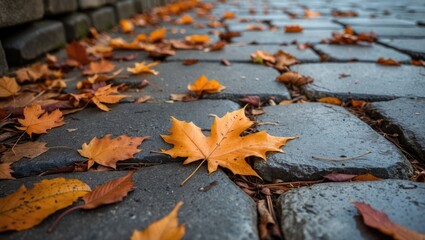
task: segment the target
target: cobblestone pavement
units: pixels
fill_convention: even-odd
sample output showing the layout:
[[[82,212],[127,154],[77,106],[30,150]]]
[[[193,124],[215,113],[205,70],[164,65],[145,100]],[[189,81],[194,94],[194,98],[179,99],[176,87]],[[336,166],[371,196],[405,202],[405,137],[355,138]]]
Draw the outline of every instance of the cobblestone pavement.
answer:
[[[53,148],[32,160],[24,159],[11,164],[15,180],[0,180],[0,197],[16,191],[22,184],[29,186],[41,180],[60,177],[81,179],[93,188],[111,179],[124,175],[129,168],[142,166],[133,177],[137,188],[120,203],[100,207],[90,211],[77,211],[66,217],[52,234],[45,231],[60,213],[56,213],[34,228],[25,231],[0,233],[0,239],[129,239],[134,229],[142,229],[168,213],[179,200],[185,202],[179,212],[179,222],[187,225],[184,239],[258,239],[263,236],[290,239],[383,239],[384,235],[364,225],[352,202],[360,201],[386,213],[393,222],[418,232],[425,233],[425,83],[425,2],[421,0],[396,1],[358,0],[340,1],[330,0],[297,1],[293,0],[230,0],[226,1],[203,1],[214,4],[211,12],[200,18],[201,8],[194,8],[185,13],[193,17],[193,24],[179,25],[172,22],[177,16],[154,26],[137,26],[132,34],[123,33],[117,26],[107,34],[130,41],[139,33],[148,33],[163,26],[167,28],[167,39],[176,39],[195,34],[208,34],[214,43],[220,39],[216,32],[240,32],[224,49],[217,51],[195,50],[180,50],[153,68],[160,74],[130,75],[124,71],[112,82],[129,84],[128,97],[116,105],[108,105],[112,110],[108,112],[92,107],[65,116],[66,124],[36,138]],[[205,165],[183,188],[178,184],[191,173],[199,163],[183,166],[180,159],[173,159],[157,152],[172,147],[160,138],[171,128],[170,116],[194,123],[202,129],[209,129],[212,121],[208,114],[220,116],[243,107],[246,103],[239,101],[245,96],[258,96],[263,103],[261,107],[247,106],[247,112],[257,123],[251,131],[264,130],[275,136],[299,136],[282,147],[285,153],[269,153],[266,161],[251,159],[252,166],[263,179],[237,176],[223,169],[208,175]],[[134,159],[118,163],[118,171],[57,173],[43,176],[39,174],[66,168],[85,161],[76,151],[84,143],[107,134],[152,137],[141,144],[142,151],[134,155]],[[183,102],[170,100],[170,94],[188,94],[187,85],[203,74],[227,87],[218,94],[207,94],[197,101]],[[249,56],[257,50],[273,53],[282,50],[294,56],[298,62],[278,69],[254,62]],[[374,42],[360,41],[355,44],[333,44],[323,40],[332,38],[333,32],[343,32],[349,25],[353,32],[344,36],[351,40],[366,32],[377,33]],[[136,58],[128,61],[113,60],[117,68],[131,67],[135,62],[152,61],[146,52],[135,50],[115,50],[114,55],[123,57],[136,53]],[[383,180],[367,181],[332,182],[324,179],[325,174],[371,174]],[[295,71],[314,80],[310,83],[299,86],[293,82],[285,84],[275,80],[284,71]],[[66,73],[67,85],[64,92],[77,93],[76,82],[86,79],[79,68]],[[271,222],[264,222],[265,213],[258,208],[262,199],[269,203],[267,209]],[[378,58],[390,58],[398,62],[399,66],[382,65],[376,62]],[[289,25],[299,25],[305,30],[295,33],[285,33],[284,28]],[[66,59],[65,49],[54,54],[61,62]],[[151,99],[144,103],[134,103],[138,98],[149,95]],[[190,66],[181,64],[188,58],[200,61]],[[342,103],[331,104],[324,97],[338,98]],[[146,87],[140,88],[142,80],[150,81]],[[234,18],[223,19],[230,12],[234,13]],[[213,22],[225,25],[211,28]],[[199,190],[208,186],[214,186],[208,191]],[[413,60],[422,66],[413,65]]]

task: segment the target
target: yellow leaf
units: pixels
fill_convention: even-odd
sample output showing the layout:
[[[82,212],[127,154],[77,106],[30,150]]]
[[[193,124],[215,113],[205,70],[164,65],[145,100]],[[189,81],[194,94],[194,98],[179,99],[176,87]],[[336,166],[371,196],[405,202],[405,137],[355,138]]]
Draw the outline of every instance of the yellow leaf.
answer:
[[[109,85],[97,89],[92,99],[93,103],[95,103],[97,107],[104,111],[110,111],[110,108],[109,108],[105,105],[102,103],[108,103],[110,104],[119,102],[122,99],[128,97],[128,95],[113,95],[111,94],[118,93],[118,87],[112,87],[110,83]]]
[[[149,225],[145,230],[141,231],[135,230],[131,236],[131,240],[179,240],[184,236],[185,232],[185,224],[179,225],[178,222],[178,212],[179,208],[183,205],[183,202],[179,202],[175,207],[168,215],[161,219]]]
[[[121,19],[119,24],[120,24],[122,32],[127,33],[129,33],[133,31],[134,30],[134,26],[132,22],[130,21],[132,20],[126,19]]]
[[[319,99],[318,98],[318,102],[327,103],[329,104],[338,105],[338,106],[342,104],[342,101],[340,99],[333,97],[324,97]]]
[[[208,80],[206,76],[205,75],[201,75],[192,85],[188,85],[188,90],[193,92],[199,96],[202,95],[203,92],[208,93],[216,93],[220,92],[226,88],[220,84],[217,80]]]
[[[195,44],[200,44],[209,43],[210,41],[209,37],[207,36],[209,35],[189,35],[191,36],[186,36],[185,39],[187,42]]]
[[[95,137],[91,140],[89,144],[85,143],[81,146],[83,147],[77,151],[84,157],[88,158],[88,168],[90,168],[95,162],[102,165],[107,167],[116,168],[116,162],[129,159],[133,157],[133,155],[141,151],[141,150],[137,148],[147,137],[130,137],[125,134],[111,140],[111,134],[107,134],[101,140]]]
[[[65,124],[63,120],[62,112],[58,108],[49,114],[43,109],[40,104],[36,104],[29,106],[25,107],[23,113],[25,119],[17,119],[22,126],[23,127],[16,127],[17,129],[22,130],[28,133],[31,138],[33,133],[39,134],[46,133],[50,129],[56,127],[61,126]]]
[[[17,83],[15,78],[5,77],[7,76],[0,78],[0,97],[7,97],[15,95],[20,89],[19,85]]]
[[[166,29],[165,27],[163,28],[157,29],[151,32],[149,36],[149,41],[153,43],[161,41],[166,38]]]
[[[159,64],[159,62],[154,62],[147,64],[144,63],[146,62],[142,62],[140,63],[135,63],[135,67],[133,68],[127,68],[127,71],[133,73],[133,74],[148,73],[156,75],[160,73],[154,70],[150,68]]]
[[[58,210],[66,207],[70,205],[80,197],[84,196],[87,192],[91,191],[90,187],[82,181],[74,179],[57,178],[49,180],[43,180],[40,182],[35,184],[32,189],[28,189],[23,185],[15,192],[1,199],[0,200],[0,232],[11,230],[24,230],[32,227],[42,222],[47,217]]]
[[[263,131],[241,137],[242,132],[252,126],[253,122],[246,117],[244,111],[244,108],[228,113],[222,118],[216,117],[211,127],[211,134],[207,138],[202,132],[202,130],[193,123],[189,123],[172,118],[172,126],[169,131],[172,135],[161,135],[164,141],[175,146],[169,150],[162,150],[163,153],[169,155],[174,158],[179,157],[188,157],[182,164],[188,164],[195,161],[202,160],[208,161],[208,169],[209,173],[216,171],[218,166],[230,169],[234,174],[258,176],[258,175],[245,160],[246,157],[253,156],[259,157],[266,160],[266,152],[272,151],[279,152],[283,152],[280,148],[289,140],[294,139],[294,137],[278,137],[272,136]]]

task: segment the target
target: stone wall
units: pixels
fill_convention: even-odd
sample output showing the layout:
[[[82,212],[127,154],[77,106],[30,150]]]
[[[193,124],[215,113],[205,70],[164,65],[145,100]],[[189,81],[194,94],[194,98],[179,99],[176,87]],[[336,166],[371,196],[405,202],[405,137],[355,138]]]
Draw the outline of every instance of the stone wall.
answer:
[[[90,27],[94,27],[99,31],[104,31],[109,29],[113,26],[118,23],[119,19],[128,18],[135,14],[148,11],[154,7],[164,4],[169,0],[0,0],[0,75],[5,74],[10,67],[18,66],[29,62],[43,55],[48,52],[65,46],[66,42],[86,36]]]

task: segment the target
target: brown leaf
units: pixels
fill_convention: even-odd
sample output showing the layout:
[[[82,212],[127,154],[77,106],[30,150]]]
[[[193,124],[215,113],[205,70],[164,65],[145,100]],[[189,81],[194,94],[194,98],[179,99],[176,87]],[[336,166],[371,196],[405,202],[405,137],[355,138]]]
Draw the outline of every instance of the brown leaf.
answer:
[[[133,171],[122,177],[109,181],[106,183],[99,186],[84,196],[83,199],[85,203],[81,208],[84,209],[93,209],[98,207],[102,205],[110,204],[122,201],[123,199],[129,192],[134,190],[134,182],[132,178],[134,171]]]
[[[49,149],[50,148],[46,147],[47,142],[26,142],[28,143],[19,144],[15,146],[14,147],[12,152],[12,148],[3,153],[3,155],[1,158],[1,162],[6,163],[12,163],[17,161],[25,157],[25,158],[32,159],[36,157],[49,150]]]
[[[411,60],[411,64],[415,66],[421,66],[425,67],[425,61],[423,60]]]
[[[274,56],[264,51],[258,50],[256,51],[250,55],[252,61],[255,63],[263,64],[268,63],[274,64],[276,61]]]
[[[182,61],[183,65],[193,65],[198,63],[199,61],[199,59],[186,59]]]
[[[233,38],[242,36],[243,35],[239,32],[229,31],[225,31],[227,32],[220,32],[219,36],[221,40],[225,41],[226,42],[231,42]]]
[[[324,176],[322,177],[325,179],[334,182],[343,182],[350,181],[355,177],[358,175],[349,174],[335,173],[331,173]]]
[[[364,174],[358,175],[353,178],[353,181],[375,181],[382,180],[382,178],[379,178],[369,173]]]
[[[285,33],[298,33],[303,31],[303,28],[299,25],[288,25],[284,26],[284,29]]]
[[[67,45],[66,49],[68,56],[69,59],[77,61],[79,64],[84,65],[88,64],[90,61],[87,54],[85,47],[77,41],[75,40],[73,41]]]
[[[0,163],[0,179],[16,179],[11,175],[13,172],[13,171],[10,166],[13,163]]]
[[[376,210],[369,205],[363,202],[353,202],[354,205],[363,217],[364,224],[370,227],[374,228],[387,235],[392,237],[393,239],[400,240],[421,240],[425,239],[425,234],[418,233],[402,226],[397,224],[393,223],[384,212]]]
[[[108,73],[114,70],[116,66],[111,63],[113,62],[107,61],[102,59],[100,62],[90,62],[90,68],[83,71],[83,74],[86,75],[100,74],[104,73]]]
[[[305,85],[306,84],[314,82],[312,81],[314,80],[310,77],[303,76],[303,75],[296,72],[290,71],[289,72],[285,72],[276,78],[277,81],[282,82],[286,84],[291,84],[297,86]]]
[[[133,157],[133,155],[141,151],[141,150],[137,148],[144,140],[150,137],[129,137],[127,134],[116,137],[118,138],[111,139],[111,134],[109,134],[100,139],[95,137],[91,140],[89,144],[85,143],[81,146],[83,147],[77,151],[84,157],[88,158],[88,168],[91,168],[95,162],[101,165],[116,169],[116,162],[129,159]]]
[[[231,62],[229,60],[225,59],[221,59],[220,63],[225,66],[231,66]]]
[[[22,130],[28,133],[31,138],[33,133],[39,134],[46,133],[50,129],[56,127],[64,125],[63,118],[61,111],[57,109],[50,113],[50,114],[43,110],[40,104],[36,104],[24,108],[24,119],[18,119],[18,122],[23,126],[15,128]]]
[[[262,104],[261,100],[259,96],[244,96],[243,98],[239,99],[240,102],[249,104],[255,107],[260,107]]]
[[[195,80],[193,84],[189,84],[187,88],[189,89],[187,90],[194,92],[196,95],[201,96],[204,92],[207,93],[211,94],[212,93],[216,93],[220,92],[226,88],[220,84],[217,80],[208,80],[208,79],[205,75],[201,75],[198,79]]]
[[[35,184],[32,189],[28,189],[23,185],[15,192],[5,197],[0,199],[0,232],[11,230],[15,230],[19,231],[31,228],[40,223],[47,217],[58,210],[68,206],[91,190],[89,186],[79,180],[75,179],[55,178],[56,179],[44,180]]]
[[[175,146],[171,149],[167,150],[162,150],[162,153],[169,155],[173,158],[180,157],[187,157],[183,164],[188,164],[196,161],[203,160],[208,162],[208,169],[209,173],[215,172],[219,166],[229,169],[235,174],[257,176],[258,175],[244,159],[249,156],[255,156],[266,160],[266,152],[272,151],[279,152],[283,151],[279,148],[294,137],[275,137],[268,134],[264,131],[251,134],[241,137],[240,134],[253,125],[253,122],[246,117],[244,112],[245,108],[228,113],[221,118],[216,116],[211,128],[210,136],[205,136],[200,128],[191,122],[180,121],[172,117],[172,126],[169,131],[172,135],[161,135],[164,141]]]
[[[358,15],[358,13],[352,10],[346,10],[348,11],[340,10],[332,10],[331,15],[334,17],[357,17]]]
[[[170,99],[174,101],[181,102],[188,102],[200,100],[198,98],[193,96],[190,94],[170,94]]]
[[[222,41],[219,41],[213,45],[208,49],[211,51],[218,51],[224,49],[226,45],[226,42]]]
[[[364,108],[366,106],[367,102],[363,100],[358,100],[352,99],[351,102],[351,106],[355,108]]]
[[[52,74],[54,73],[48,68],[47,64],[41,64],[37,62],[28,67],[21,68],[19,69],[15,72],[18,82],[22,83],[27,81],[31,82],[35,82],[43,78],[46,78]]]
[[[144,96],[138,97],[135,101],[135,103],[144,103],[151,99],[152,99],[152,97],[148,95],[146,95]]]
[[[378,58],[376,62],[379,64],[383,65],[394,66],[400,66],[400,63],[390,58]]]
[[[273,54],[273,56],[275,59],[275,61],[274,68],[280,71],[284,70],[286,67],[294,64],[298,63],[298,59],[291,54],[286,52],[282,50],[278,50],[277,52]]]
[[[178,212],[179,208],[183,205],[183,202],[178,202],[174,209],[165,217],[149,225],[145,230],[141,231],[135,230],[132,235],[130,239],[133,240],[180,240],[184,236],[185,232],[186,225],[183,224],[181,225],[178,224]]]
[[[263,31],[264,29],[264,27],[260,25],[257,25],[251,24],[247,26],[246,30],[249,31]]]
[[[14,95],[19,92],[20,88],[18,84],[17,83],[15,78],[10,78],[6,76],[0,78],[0,97],[9,97]]]
[[[308,9],[307,8],[304,12],[304,18],[316,18],[321,16],[319,12]]]
[[[276,223],[267,207],[266,200],[259,200],[257,203],[257,209],[259,217],[258,230],[259,228],[260,235],[260,239],[274,239],[272,235],[273,235],[273,231],[269,231],[269,229],[276,225]]]

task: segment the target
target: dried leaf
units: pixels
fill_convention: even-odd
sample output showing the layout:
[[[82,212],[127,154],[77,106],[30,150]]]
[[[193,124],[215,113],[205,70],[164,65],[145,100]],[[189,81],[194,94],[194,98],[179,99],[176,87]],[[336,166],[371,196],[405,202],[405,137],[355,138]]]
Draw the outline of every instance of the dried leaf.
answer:
[[[251,24],[247,26],[246,30],[249,31],[263,31],[264,29],[264,27],[260,25],[255,25]]]
[[[96,106],[100,109],[104,111],[108,111],[112,110],[102,103],[104,103],[112,104],[118,102],[122,99],[128,97],[128,95],[113,95],[114,93],[118,93],[118,87],[114,87],[113,88],[111,84],[108,85],[97,89],[92,99],[91,99]]]
[[[77,151],[84,157],[88,158],[88,168],[91,168],[95,162],[101,165],[116,169],[116,162],[129,159],[133,157],[133,155],[141,151],[141,150],[137,148],[147,137],[129,137],[127,134],[116,137],[118,138],[111,139],[111,134],[109,134],[100,139],[95,137],[91,140],[89,144],[85,143],[81,146],[83,147]]]
[[[176,20],[177,24],[188,25],[193,23],[194,22],[192,17],[189,15],[183,15],[183,16]]]
[[[352,99],[351,102],[351,106],[355,108],[364,108],[366,106],[367,102],[363,100],[358,100]]]
[[[222,15],[222,19],[228,19],[226,20],[234,19],[235,17],[235,13],[233,12],[226,12]]]
[[[331,15],[334,17],[357,17],[358,15],[358,13],[352,10],[346,10],[348,11],[340,10],[332,10]]]
[[[277,52],[273,54],[273,56],[275,59],[275,63],[273,67],[278,70],[281,71],[285,69],[288,66],[298,63],[298,59],[291,54],[286,52],[282,50],[278,50]]]
[[[134,171],[133,171],[122,177],[114,179],[98,187],[84,196],[83,199],[85,203],[81,208],[86,209],[93,209],[99,206],[103,205],[110,204],[122,201],[123,199],[129,192],[134,190],[134,182],[132,178]]]
[[[226,42],[222,41],[219,41],[213,45],[209,48],[209,51],[218,51],[224,49],[226,45]]]
[[[353,181],[375,181],[382,180],[382,178],[377,177],[369,173],[364,174],[358,175],[353,178]]]
[[[260,239],[273,239],[271,235],[272,235],[272,232],[269,232],[270,227],[277,224],[276,223],[267,207],[266,200],[259,200],[257,203],[257,209],[259,216],[259,220],[258,227],[260,234]]]
[[[227,66],[231,66],[231,62],[230,61],[226,59],[222,59],[220,62],[222,65]]]
[[[7,97],[12,96],[19,92],[20,88],[18,84],[17,83],[15,78],[12,78],[5,76],[1,78],[0,79],[0,97]]]
[[[0,179],[16,179],[11,175],[13,172],[13,171],[10,166],[13,163],[0,163]]]
[[[142,62],[140,63],[135,63],[135,67],[133,68],[127,68],[127,71],[132,73],[135,74],[147,73],[155,75],[157,75],[160,73],[150,68],[159,64],[159,62],[154,62],[147,64],[144,63],[146,62]]]
[[[393,239],[400,240],[421,240],[425,239],[425,234],[418,233],[414,231],[397,224],[393,223],[384,212],[376,210],[369,205],[363,202],[353,202],[354,205],[360,213],[362,215],[364,223],[368,226],[374,228],[387,235],[392,237]]]
[[[132,20],[126,19],[121,19],[119,23],[121,28],[122,32],[126,33],[130,33],[134,30],[134,26],[132,22],[130,21]]]
[[[183,205],[183,202],[178,202],[174,209],[166,216],[160,220],[157,221],[149,225],[145,230],[141,231],[135,230],[132,235],[130,240],[179,240],[184,236],[185,232],[186,225],[183,224],[181,225],[178,224],[178,212],[179,208]]]
[[[400,66],[400,63],[390,58],[378,58],[376,62],[379,64],[383,65],[394,66]]]
[[[259,96],[244,96],[243,98],[239,99],[240,102],[245,103],[246,103],[255,107],[260,107],[262,104],[261,100]]]
[[[246,117],[244,113],[245,108],[228,113],[222,119],[216,116],[211,128],[211,133],[209,137],[204,136],[201,129],[194,124],[178,120],[172,117],[172,126],[169,131],[172,135],[161,135],[165,142],[174,145],[174,148],[167,150],[162,150],[163,153],[169,155],[173,158],[180,157],[188,157],[182,164],[188,164],[195,161],[202,160],[208,161],[208,169],[209,173],[216,171],[218,166],[230,169],[234,174],[259,176],[244,159],[249,156],[255,156],[266,160],[266,152],[272,151],[279,152],[284,152],[279,148],[294,137],[277,137],[271,136],[264,131],[241,137],[240,134],[253,125],[253,122]]]
[[[116,66],[111,63],[113,62],[107,61],[102,59],[100,62],[90,62],[90,69],[87,69],[83,71],[83,74],[87,75],[100,74],[104,73],[108,73],[114,70]]]
[[[193,44],[203,44],[211,42],[208,35],[190,35],[185,37],[185,41],[190,43]]]
[[[32,189],[28,189],[23,185],[15,192],[1,199],[0,200],[0,232],[11,230],[21,231],[32,227],[42,222],[45,218],[58,210],[66,207],[70,205],[80,197],[84,196],[87,192],[91,191],[90,187],[87,184],[75,179],[56,178],[49,180],[43,180],[40,182],[35,184]]]
[[[198,98],[193,96],[190,94],[170,94],[170,98],[172,101],[185,102],[189,102],[199,100]]]
[[[335,97],[325,97],[318,99],[318,102],[331,104],[334,105],[340,106],[342,103],[343,102],[339,99]]]
[[[411,64],[415,66],[421,66],[425,67],[425,61],[423,60],[411,60]]]
[[[186,59],[182,61],[182,64],[185,65],[193,65],[198,63],[199,61],[199,59]]]
[[[299,25],[288,25],[284,26],[284,29],[285,33],[298,33],[303,31],[303,28]]]
[[[274,56],[264,51],[258,50],[257,51],[251,54],[250,56],[252,61],[255,63],[263,64],[268,63],[274,64],[275,62],[276,61]]]
[[[31,138],[33,133],[39,134],[46,133],[50,129],[56,127],[64,125],[62,113],[58,108],[49,114],[44,110],[43,110],[40,104],[33,104],[35,105],[28,106],[24,108],[24,119],[18,119],[18,122],[23,126],[15,128],[22,130],[28,133]]]
[[[304,18],[316,18],[321,16],[319,12],[308,9],[307,8],[304,12]]]
[[[79,64],[84,65],[88,64],[90,61],[87,54],[85,47],[78,42],[78,41],[75,40],[73,41],[67,45],[66,49],[68,56],[69,59],[77,61]]]
[[[325,179],[334,182],[344,182],[352,180],[353,178],[357,176],[358,175],[349,174],[335,173],[331,173],[324,176],[322,177]]]
[[[88,77],[86,81],[89,83],[93,84],[101,82],[103,82],[111,80],[115,78],[121,73],[123,69],[120,69],[112,73],[112,75],[98,75],[96,74],[90,77]]]
[[[137,98],[135,101],[135,103],[144,103],[151,99],[152,99],[152,97],[148,95],[144,96],[142,96]]]
[[[157,29],[151,32],[149,36],[149,41],[153,43],[159,42],[166,38],[166,29],[165,27],[163,28]]]
[[[53,74],[53,72],[49,69],[47,64],[41,64],[37,62],[28,67],[21,68],[19,69],[15,72],[18,82],[22,83],[27,81],[31,82],[35,82],[43,78],[45,78]]]
[[[201,75],[198,79],[195,80],[193,84],[187,86],[188,90],[193,92],[197,95],[199,96],[203,94],[204,92],[207,93],[211,94],[212,93],[216,93],[220,92],[226,88],[220,84],[217,80],[208,80],[206,76],[205,75]]]
[[[23,157],[27,158],[32,159],[36,157],[49,150],[49,148],[45,146],[48,144],[45,142],[27,142],[25,143],[16,145],[13,149],[9,149],[5,152],[4,152],[2,157],[1,158],[1,162],[6,163],[12,163],[17,161],[23,158]]]
[[[314,82],[312,81],[314,80],[310,77],[303,76],[302,74],[296,72],[290,71],[289,72],[285,72],[276,78],[277,81],[282,82],[286,84],[291,84],[296,86],[300,86],[306,84]]]

